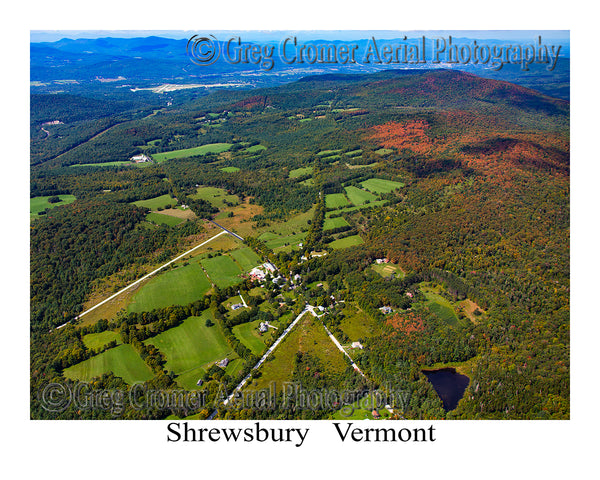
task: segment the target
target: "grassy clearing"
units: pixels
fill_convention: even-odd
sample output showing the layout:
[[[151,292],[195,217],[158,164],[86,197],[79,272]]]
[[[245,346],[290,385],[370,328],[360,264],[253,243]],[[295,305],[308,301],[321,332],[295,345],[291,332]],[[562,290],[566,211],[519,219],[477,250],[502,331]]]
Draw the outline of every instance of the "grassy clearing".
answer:
[[[167,358],[165,366],[167,370],[179,374],[201,367],[206,370],[210,367],[212,363],[226,357],[231,357],[233,352],[231,348],[227,343],[221,329],[217,324],[207,328],[205,324],[209,318],[216,324],[209,311],[205,311],[201,316],[188,317],[182,324],[145,341],[144,343],[156,346]]]
[[[274,238],[277,236],[285,236],[295,234],[301,231],[308,231],[309,226],[308,222],[313,218],[315,207],[313,206],[308,211],[300,213],[291,217],[285,221],[271,224],[261,234],[259,238],[262,240],[269,240]]]
[[[197,263],[191,263],[188,265],[178,267],[164,272],[153,278],[147,283],[136,293],[128,307],[128,311],[133,312],[141,312],[164,307],[171,305],[186,305],[202,297],[211,287],[210,283],[199,264]]]
[[[123,166],[132,166],[147,165],[144,163],[139,163],[141,164],[134,163],[130,161],[113,161],[111,162],[94,163],[78,164],[74,164],[69,167],[102,167]]]
[[[349,186],[345,188],[347,196],[352,204],[359,206],[364,204],[373,202],[378,200],[378,197],[369,192],[358,188],[354,186]]]
[[[265,150],[268,148],[262,145],[255,145],[245,149],[245,152],[252,153],[254,153]]]
[[[151,370],[144,362],[133,348],[128,344],[124,344],[111,349],[64,370],[65,377],[73,380],[88,381],[105,373],[112,372],[116,376],[121,377],[126,383],[131,384],[150,380],[154,375]]]
[[[227,206],[225,202],[235,205],[239,204],[239,198],[235,195],[228,195],[226,191],[223,189],[215,187],[199,187],[196,193],[190,196],[191,198],[196,199],[201,199],[207,201],[217,208],[221,209]]]
[[[240,275],[242,271],[238,265],[229,256],[221,255],[212,258],[208,258],[201,260],[201,263],[212,282],[220,288],[225,288],[240,283],[241,279]]]
[[[224,167],[220,169],[222,171],[226,173],[234,173],[239,171],[241,170],[237,167],[231,166],[227,167]]]
[[[265,349],[265,344],[262,338],[267,338],[261,336],[258,331],[258,327],[260,323],[260,319],[252,322],[236,325],[232,330],[233,333],[243,345],[250,349],[252,353],[258,356],[262,355]],[[262,335],[268,335],[268,332]]]
[[[453,326],[458,324],[459,319],[450,301],[439,294],[439,290],[428,286],[424,286],[419,288],[426,298],[427,302],[426,304],[435,315],[448,324]]]
[[[197,385],[198,380],[203,378],[206,373],[205,369],[201,367],[197,367],[189,370],[176,377],[175,381],[179,386],[187,391],[198,390],[203,387]]]
[[[177,201],[169,195],[167,194],[161,196],[139,201],[133,202],[134,205],[147,208],[151,210],[156,210],[159,208],[163,208],[169,205],[173,206],[177,204]]]
[[[289,174],[289,178],[296,178],[304,176],[310,174],[312,174],[313,170],[313,166],[308,166],[306,167],[301,167],[290,171]]]
[[[317,155],[322,157],[326,157],[337,154],[342,151],[339,149],[335,150],[324,150],[317,153]]]
[[[345,153],[346,156],[353,157],[357,156],[362,155],[363,151],[362,149],[358,149],[356,150],[350,151]]]
[[[333,218],[327,218],[324,220],[324,224],[323,229],[325,231],[351,225],[342,217],[337,217]]]
[[[164,224],[172,227],[177,225],[183,222],[184,220],[180,218],[168,215],[152,212],[145,216],[146,221],[147,221],[157,225]]]
[[[377,200],[379,201],[372,202],[367,204],[351,207],[340,209],[333,211],[326,212],[325,217],[329,217],[332,215],[340,213],[340,212],[347,213],[367,208],[383,205],[386,202],[383,200]]]
[[[168,152],[158,153],[152,155],[153,159],[159,162],[167,161],[167,160],[206,155],[208,153],[222,153],[229,150],[233,144],[229,143],[214,143],[186,149],[176,150]]]
[[[392,153],[393,153],[393,149],[382,148],[377,150],[374,152],[380,155],[386,155]]]
[[[328,244],[331,248],[336,249],[346,248],[352,246],[359,245],[364,243],[363,239],[358,235],[354,235],[352,236],[346,237],[332,242]]]
[[[305,240],[307,233],[305,232],[301,232],[299,233],[286,236],[272,238],[265,241],[266,245],[273,250],[291,245],[297,245]]]
[[[396,189],[401,188],[405,186],[405,184],[398,182],[375,178],[371,178],[360,183],[366,189],[377,194],[382,193],[388,193]]]
[[[381,329],[377,322],[359,308],[353,304],[347,304],[343,311],[344,317],[340,323],[340,329],[349,337],[352,342],[378,335],[381,333]]]
[[[116,332],[108,330],[103,332],[98,333],[94,333],[86,335],[82,339],[86,347],[90,349],[97,349],[103,347],[112,341],[116,341],[119,346],[122,342],[120,334]]]
[[[35,197],[30,199],[30,215],[38,215],[38,213],[47,209],[51,209],[59,206],[69,204],[75,201],[76,197],[72,195],[57,195],[61,202],[53,203],[49,203],[48,200],[52,196],[47,196]]]
[[[245,247],[228,253],[240,266],[243,271],[248,271],[262,263],[260,258],[258,256],[250,247]]]
[[[326,208],[338,208],[348,206],[351,204],[343,193],[336,193],[334,194],[327,194],[325,197]]]
[[[397,278],[404,278],[405,274],[403,270],[397,265],[389,263],[385,264],[373,264],[370,268],[380,275],[385,278],[389,278],[393,275]]]

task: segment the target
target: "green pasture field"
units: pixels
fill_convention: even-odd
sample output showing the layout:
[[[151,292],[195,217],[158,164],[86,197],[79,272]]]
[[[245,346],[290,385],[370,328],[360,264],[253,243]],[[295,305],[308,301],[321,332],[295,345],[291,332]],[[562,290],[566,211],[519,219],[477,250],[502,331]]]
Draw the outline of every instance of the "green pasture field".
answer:
[[[105,373],[111,372],[116,376],[121,377],[124,381],[130,385],[138,382],[144,382],[150,380],[154,375],[151,370],[140,357],[130,344],[124,344],[108,350],[87,360],[86,360],[64,370],[65,377],[74,380],[78,380],[86,382]]]
[[[382,148],[377,150],[374,152],[380,155],[384,155],[388,154],[393,153],[393,149]]]
[[[240,275],[242,271],[238,265],[227,255],[222,255],[215,257],[202,259],[201,263],[208,275],[211,281],[216,284],[220,288],[225,288],[240,283],[241,279]]]
[[[109,330],[103,332],[97,333],[88,334],[84,336],[82,340],[87,348],[92,349],[96,349],[101,348],[112,341],[117,341],[117,344],[122,344],[121,337],[119,333]]]
[[[325,216],[328,218],[335,214],[337,214],[341,212],[346,213],[368,208],[382,205],[386,202],[383,200],[379,200],[370,203],[352,207],[345,208],[341,208],[337,210],[326,212]]]
[[[237,325],[232,328],[232,332],[241,343],[252,351],[253,354],[260,356],[264,352],[265,348],[264,338],[270,338],[270,333],[268,332],[264,333],[262,338],[258,331],[258,327],[260,323],[260,320],[251,322]]]
[[[240,266],[243,271],[248,271],[262,263],[260,258],[258,256],[252,249],[248,247],[243,248],[239,249],[229,252],[229,254]]]
[[[341,321],[339,326],[342,331],[349,337],[352,342],[357,341],[362,338],[367,338],[380,334],[381,330],[376,321],[353,304],[347,304],[343,311],[344,317]],[[352,348],[347,351],[352,357]]]
[[[226,206],[224,201],[234,204],[239,204],[239,198],[235,195],[228,195],[226,191],[223,189],[215,187],[207,187],[199,187],[196,193],[190,196],[190,198],[195,199],[201,199],[207,201],[215,207],[220,209]]]
[[[346,248],[352,246],[359,245],[364,243],[363,239],[358,235],[352,235],[354,236],[349,236],[332,242],[328,244],[331,248],[336,249]]]
[[[227,357],[231,359],[234,354],[231,348],[227,343],[224,334],[208,310],[200,316],[193,316],[188,318],[181,324],[145,341],[144,343],[153,345],[165,355],[167,360],[165,366],[167,371],[172,371],[178,375],[200,367],[206,370],[215,362]],[[214,325],[206,328],[205,322],[210,318]]]
[[[251,153],[255,153],[266,149],[268,148],[262,145],[255,145],[245,149],[245,152]]]
[[[214,143],[191,148],[184,149],[167,152],[153,154],[152,156],[156,161],[161,162],[173,159],[185,158],[188,157],[205,155],[208,153],[222,153],[230,149],[232,145],[231,143]]]
[[[326,208],[337,208],[344,207],[350,205],[350,203],[346,197],[344,193],[336,193],[332,194],[327,194],[325,197]]]
[[[336,217],[334,218],[325,218],[324,223],[323,230],[325,231],[351,225],[342,217]]]
[[[336,149],[338,150],[324,150],[317,153],[318,156],[325,157],[333,155],[338,153],[341,152],[341,149]]]
[[[369,192],[358,188],[354,186],[345,187],[346,194],[352,204],[359,206],[369,202],[377,201],[378,197]]]
[[[405,184],[398,182],[375,178],[371,178],[360,183],[366,189],[372,192],[377,194],[382,193],[388,193],[396,189],[401,188],[405,186]]]
[[[295,234],[273,238],[265,241],[267,247],[274,250],[278,248],[284,247],[289,245],[294,246],[304,241],[306,237],[307,233],[305,232],[300,232]]]
[[[171,305],[186,305],[201,298],[211,288],[211,284],[198,263],[190,263],[190,264],[171,269],[159,274],[144,284],[134,296],[132,301],[128,306],[128,312],[142,312]]]
[[[395,276],[395,278],[404,278],[405,274],[399,266],[391,263],[385,264],[373,264],[370,268],[380,275],[385,278],[389,278],[393,273]]]
[[[346,156],[353,157],[357,156],[362,155],[363,151],[362,149],[358,149],[356,150],[350,151],[345,153]]]
[[[224,167],[220,169],[222,171],[226,173],[234,173],[239,171],[241,170],[237,167],[231,166],[227,167]]]
[[[172,227],[184,222],[184,219],[159,213],[152,212],[147,214],[145,218],[149,222],[160,225],[160,224],[164,224]]]
[[[457,324],[459,320],[451,303],[433,289],[428,287],[421,287],[420,289],[428,301],[426,304],[435,315],[448,324],[453,326]]]
[[[38,215],[38,213],[46,209],[50,209],[54,208],[58,206],[69,204],[74,202],[76,198],[74,195],[56,195],[61,201],[53,204],[48,202],[48,200],[51,196],[34,197],[30,199],[30,215]]]
[[[313,172],[313,168],[312,166],[308,166],[306,167],[301,167],[290,171],[289,174],[289,178],[296,178],[304,176],[312,173]]]
[[[139,201],[133,202],[134,205],[141,207],[149,208],[151,210],[156,210],[159,208],[163,208],[168,205],[172,205],[173,206],[177,204],[177,201],[169,195],[167,194],[161,196]]]

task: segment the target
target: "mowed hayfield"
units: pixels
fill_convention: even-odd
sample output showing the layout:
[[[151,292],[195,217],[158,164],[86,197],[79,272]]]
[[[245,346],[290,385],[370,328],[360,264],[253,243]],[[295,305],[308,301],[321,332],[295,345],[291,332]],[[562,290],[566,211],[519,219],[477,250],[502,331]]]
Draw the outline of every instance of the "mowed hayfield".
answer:
[[[145,220],[153,224],[159,225],[164,224],[172,227],[180,224],[186,220],[176,217],[169,215],[152,212],[146,215]]]
[[[350,202],[357,206],[362,205],[368,202],[372,202],[378,200],[378,197],[369,192],[361,189],[354,186],[346,186],[345,189],[347,197],[349,198]]]
[[[198,263],[194,262],[184,266],[179,266],[173,269],[168,270],[151,279],[140,288],[139,292],[136,293],[128,307],[128,312],[142,312],[171,305],[186,305],[203,297],[206,292],[211,288],[211,284]]]
[[[130,385],[138,382],[144,382],[150,380],[154,375],[151,370],[132,347],[129,343],[113,348],[64,370],[65,377],[73,380],[88,381],[105,373],[111,372],[116,376],[121,377],[124,381]]]
[[[243,271],[248,271],[262,263],[260,258],[258,256],[252,249],[248,247],[243,248],[239,249],[229,252],[229,254],[239,265]]]
[[[190,198],[195,199],[201,199],[207,201],[215,207],[220,209],[226,206],[225,202],[236,205],[239,204],[239,198],[235,195],[230,195],[224,190],[220,188],[214,187],[207,187],[199,187],[196,193],[190,196]]]
[[[312,173],[313,172],[313,168],[312,166],[308,166],[306,167],[301,167],[290,171],[289,174],[289,178],[296,178],[304,176]]]
[[[242,344],[251,350],[253,354],[259,356],[265,351],[265,344],[262,337],[257,330],[261,320],[256,321],[250,322],[234,326],[232,329],[233,334],[235,335]],[[268,335],[268,331],[264,335]]]
[[[224,288],[235,285],[241,282],[241,275],[242,271],[238,265],[229,256],[223,255],[202,259],[201,263],[212,282],[220,288]]]
[[[343,193],[336,193],[332,194],[327,194],[325,197],[326,208],[337,208],[344,207],[350,205],[350,203],[346,197]]]
[[[38,215],[38,213],[46,209],[49,209],[68,204],[75,202],[76,197],[72,195],[57,195],[61,202],[53,203],[49,203],[48,200],[52,196],[45,196],[35,197],[30,199],[30,215]]]
[[[122,342],[120,334],[110,330],[108,330],[103,332],[97,333],[88,334],[83,337],[83,341],[86,347],[92,349],[96,349],[101,348],[106,345],[112,341],[116,341],[118,345],[123,343]]]
[[[342,217],[336,217],[334,218],[325,218],[324,223],[323,230],[325,231],[351,225]]]
[[[290,246],[296,246],[300,243],[303,243],[307,235],[307,232],[299,232],[299,233],[286,236],[277,236],[271,232],[267,232],[259,237],[259,238],[264,241],[268,248],[275,250],[279,248]]]
[[[167,161],[167,160],[206,155],[208,153],[221,153],[229,150],[233,144],[230,143],[214,143],[191,148],[184,149],[167,152],[152,154],[153,159],[159,162]]]
[[[403,183],[387,180],[376,178],[371,178],[360,183],[364,188],[372,192],[377,194],[382,193],[388,193],[405,186],[405,184]]]
[[[352,246],[359,245],[364,243],[363,239],[358,235],[353,235],[340,239],[336,240],[328,244],[331,248],[336,249],[346,248]]]
[[[133,202],[133,206],[134,205],[147,208],[151,210],[156,210],[159,208],[163,208],[168,205],[172,205],[173,206],[177,204],[177,201],[169,195],[165,193],[165,195],[160,196],[144,200]]]
[[[236,356],[228,344],[222,331],[208,310],[200,316],[193,316],[188,318],[181,324],[145,341],[144,343],[153,345],[165,355],[167,361],[164,367],[178,375],[189,370],[201,368],[207,370],[212,363],[227,357]],[[206,326],[206,319],[210,319],[215,324],[210,327]]]

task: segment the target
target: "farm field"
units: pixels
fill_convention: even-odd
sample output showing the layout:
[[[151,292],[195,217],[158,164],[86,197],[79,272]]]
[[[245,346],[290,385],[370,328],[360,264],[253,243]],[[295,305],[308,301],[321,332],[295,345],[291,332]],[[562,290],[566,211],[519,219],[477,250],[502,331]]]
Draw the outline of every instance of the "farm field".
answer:
[[[330,217],[335,214],[351,212],[367,208],[383,205],[386,202],[383,200],[376,200],[378,201],[371,202],[367,204],[356,206],[344,208],[339,208],[339,209],[326,212],[325,216]]]
[[[230,149],[232,145],[231,143],[214,143],[191,148],[184,149],[167,152],[153,154],[152,156],[156,161],[161,162],[173,159],[185,158],[188,157],[205,155],[208,153],[221,153]]]
[[[325,197],[326,208],[338,208],[348,206],[351,204],[343,193],[335,193],[333,194],[327,194]]]
[[[210,279],[210,280],[220,288],[225,288],[241,282],[241,276],[242,271],[238,265],[227,255],[221,255],[215,257],[202,259],[200,262],[204,268]]]
[[[181,324],[145,341],[144,343],[154,345],[165,355],[167,360],[165,368],[179,375],[190,370],[201,367],[206,370],[210,368],[211,364],[224,358],[232,356],[232,349],[227,343],[221,329],[211,316],[210,312],[206,311],[200,316],[193,316],[188,318]],[[205,322],[209,318],[213,321],[214,325],[206,328]]]
[[[364,243],[363,239],[358,235],[351,236],[336,240],[328,244],[331,248],[336,249],[346,248],[352,246],[359,245]]]
[[[145,218],[148,222],[159,225],[163,224],[172,227],[178,225],[184,221],[183,219],[169,215],[158,213],[152,212],[147,214]]]
[[[424,286],[419,288],[426,298],[427,302],[426,304],[434,314],[442,320],[450,325],[456,325],[459,320],[453,307],[450,301],[440,295],[438,290],[429,286]]]
[[[252,353],[258,356],[262,355],[265,349],[265,344],[263,340],[270,333],[264,333],[265,337],[261,337],[258,331],[258,327],[260,323],[260,319],[256,321],[250,322],[234,326],[231,330],[241,343],[252,351]]]
[[[348,226],[351,225],[342,217],[335,217],[333,218],[325,218],[324,223],[323,230],[325,231],[337,228]]]
[[[396,189],[401,188],[405,186],[405,184],[388,180],[380,179],[376,178],[371,178],[360,183],[366,189],[372,192],[377,194],[382,193],[388,193]]]
[[[161,196],[152,198],[145,200],[140,200],[132,203],[134,205],[147,208],[151,210],[156,210],[159,208],[163,208],[168,205],[172,205],[173,206],[177,204],[177,201],[169,195],[166,194]]]
[[[381,331],[381,329],[375,320],[358,308],[357,308],[355,304],[347,304],[343,311],[344,317],[341,321],[339,326],[342,331],[349,337],[352,342],[357,341],[362,338],[366,338],[378,335]]]
[[[339,149],[335,149],[337,150],[324,150],[317,153],[317,155],[323,157],[328,157],[337,154],[342,151]]]
[[[220,188],[214,187],[199,187],[196,193],[190,196],[190,198],[195,199],[201,199],[207,201],[217,208],[221,209],[226,207],[225,201],[226,202],[236,205],[239,203],[239,198],[235,195],[230,195],[224,190]]]
[[[234,173],[239,171],[241,170],[237,167],[231,166],[227,167],[224,167],[220,169],[222,172],[229,173]]]
[[[279,248],[298,245],[298,243],[302,243],[305,239],[307,234],[306,232],[300,232],[300,233],[279,237],[274,237],[268,239],[262,238],[265,242],[268,247],[274,250]]]
[[[250,247],[245,247],[229,252],[229,255],[239,264],[243,271],[248,271],[262,263],[260,258],[258,256]]]
[[[386,264],[373,264],[370,268],[383,277],[388,278],[392,276],[392,274],[397,278],[404,278],[405,274],[401,268],[397,264],[388,263]]]
[[[185,305],[194,301],[202,297],[211,287],[210,283],[199,264],[197,262],[193,262],[185,266],[179,266],[159,274],[140,287],[140,290],[134,296],[132,301],[128,306],[128,311],[133,312],[141,312],[172,305]]]
[[[92,349],[96,349],[101,348],[112,341],[116,341],[118,344],[122,344],[122,342],[120,334],[114,331],[108,330],[107,331],[85,335],[82,340],[87,348]]]
[[[245,152],[252,153],[256,153],[260,151],[265,150],[268,148],[263,145],[255,145],[245,149]]]
[[[52,196],[47,196],[35,197],[30,199],[30,216],[33,215],[37,216],[39,212],[40,212],[46,209],[51,209],[63,205],[69,204],[75,201],[76,197],[72,195],[56,195],[60,198],[60,202],[54,203],[49,203],[48,200]]]
[[[304,176],[312,173],[313,171],[313,167],[309,166],[307,167],[301,167],[290,171],[289,174],[289,178],[296,178]]]
[[[137,382],[143,382],[151,379],[154,375],[151,370],[129,344],[124,344],[111,349],[64,370],[65,377],[73,380],[88,381],[105,373],[112,372],[116,376],[120,377],[127,383],[131,385]]]
[[[357,206],[363,205],[368,202],[372,202],[378,200],[378,197],[369,192],[358,188],[354,186],[345,187],[346,194],[351,203]]]

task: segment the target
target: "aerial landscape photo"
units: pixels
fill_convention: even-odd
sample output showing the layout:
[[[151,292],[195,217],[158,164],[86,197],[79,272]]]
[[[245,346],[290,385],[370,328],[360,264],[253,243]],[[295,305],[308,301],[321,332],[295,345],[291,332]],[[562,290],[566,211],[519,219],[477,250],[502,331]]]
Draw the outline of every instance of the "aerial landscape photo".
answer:
[[[332,31],[312,32],[72,32],[30,31],[30,299],[30,419],[209,420],[562,420],[570,418],[570,43],[568,31],[424,32]]]

